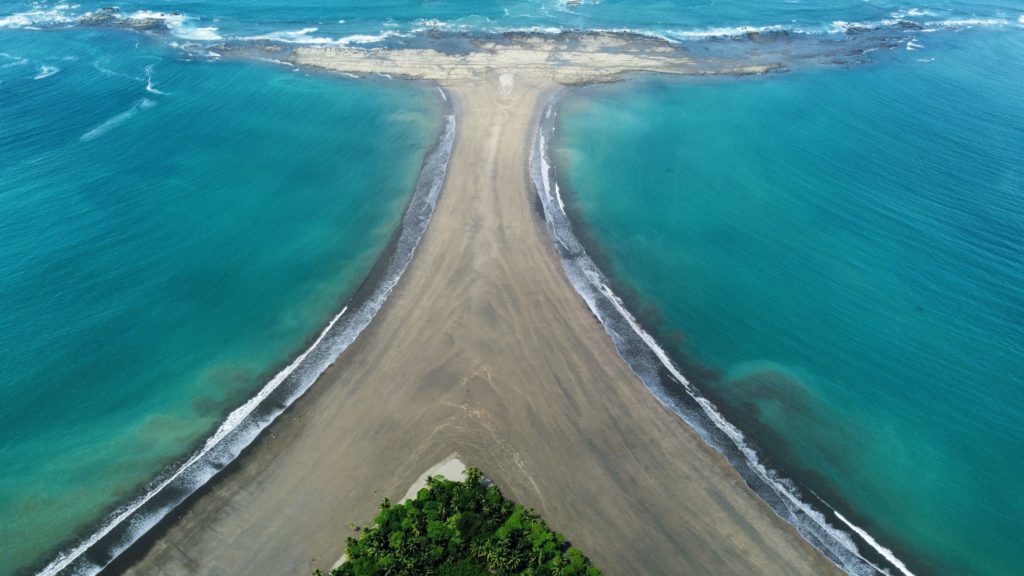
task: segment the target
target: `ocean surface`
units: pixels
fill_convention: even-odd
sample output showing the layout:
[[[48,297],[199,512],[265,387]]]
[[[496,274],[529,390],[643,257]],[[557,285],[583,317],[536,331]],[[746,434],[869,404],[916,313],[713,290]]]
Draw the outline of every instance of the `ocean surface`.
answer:
[[[50,32],[3,30],[0,41],[0,123],[0,426],[4,431],[0,446],[0,575],[38,563],[68,539],[89,530],[98,517],[137,492],[146,481],[193,448],[316,336],[363,282],[387,243],[413,190],[423,157],[441,127],[440,98],[435,90],[403,84],[310,76],[279,67],[233,62],[187,62],[174,50],[131,33],[85,30]]]
[[[256,410],[261,401],[284,407],[366,325],[409,258],[432,208],[454,126],[436,89],[379,78],[343,78],[294,69],[275,58],[234,57],[232,47],[271,46],[283,52],[296,45],[393,46],[464,34],[616,30],[657,36],[703,53],[782,62],[791,72],[744,80],[686,81],[644,80],[578,91],[561,106],[554,158],[572,219],[614,286],[696,385],[741,429],[774,469],[836,510],[875,541],[916,574],[1013,574],[1024,561],[1016,544],[1024,526],[1021,428],[1024,325],[1021,152],[1024,148],[1024,10],[1017,1],[942,3],[849,0],[704,3],[682,2],[564,1],[237,1],[131,0],[104,14],[105,2],[0,2],[0,427],[0,574],[68,569],[88,574],[232,457],[277,413]],[[374,273],[384,279],[362,307],[339,316],[392,240],[397,258]],[[175,472],[199,455],[215,459],[186,483]],[[177,495],[139,503],[166,481]],[[298,357],[315,340],[330,349]],[[144,18],[159,24],[148,30],[130,29]],[[90,562],[70,562],[81,550],[91,550]],[[881,565],[872,545],[859,549]],[[141,520],[135,504],[153,509]]]
[[[925,37],[919,50],[899,50],[876,63],[851,68],[806,70],[755,79],[687,82],[656,80],[578,90],[562,106],[555,157],[565,202],[614,288],[671,353],[684,373],[763,453],[768,464],[816,495],[895,554],[913,574],[1020,574],[1024,518],[1024,174],[1024,31],[965,30],[957,34]]]

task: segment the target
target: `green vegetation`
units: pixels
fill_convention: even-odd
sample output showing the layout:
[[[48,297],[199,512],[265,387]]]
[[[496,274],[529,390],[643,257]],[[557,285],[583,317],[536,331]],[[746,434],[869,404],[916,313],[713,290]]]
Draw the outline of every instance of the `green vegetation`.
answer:
[[[435,477],[428,479],[427,487],[419,491],[417,498],[404,504],[393,505],[386,498],[381,505],[375,526],[362,528],[360,538],[349,538],[346,551],[347,562],[331,572],[331,576],[595,576],[601,575],[580,550],[569,546],[561,535],[550,530],[537,514],[505,499],[498,488],[485,482],[479,469],[469,468],[462,483]],[[325,576],[318,569],[314,576]]]

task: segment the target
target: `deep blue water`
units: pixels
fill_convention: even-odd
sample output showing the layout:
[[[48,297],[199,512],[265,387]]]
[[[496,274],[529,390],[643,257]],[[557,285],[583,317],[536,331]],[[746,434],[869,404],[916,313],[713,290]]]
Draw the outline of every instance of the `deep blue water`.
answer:
[[[558,159],[574,211],[619,289],[660,315],[657,332],[696,381],[769,457],[769,462],[817,493],[920,573],[1011,574],[1021,561],[1013,541],[1021,532],[1021,386],[1021,149],[1024,11],[1017,1],[915,4],[900,0],[685,2],[565,1],[219,1],[133,0],[119,3],[120,17],[158,16],[168,30],[147,32],[79,26],[78,19],[108,3],[0,2],[0,425],[6,433],[0,443],[0,574],[48,561],[60,546],[89,533],[102,515],[185,455],[314,338],[364,280],[396,227],[423,159],[442,126],[438,93],[421,85],[327,77],[268,62],[232,60],[222,46],[260,42],[373,46],[416,42],[428,30],[474,33],[584,29],[631,30],[734,56],[780,60],[794,71],[750,81],[698,82],[645,81],[582,91],[565,104]],[[768,44],[743,38],[752,30],[767,34]]]

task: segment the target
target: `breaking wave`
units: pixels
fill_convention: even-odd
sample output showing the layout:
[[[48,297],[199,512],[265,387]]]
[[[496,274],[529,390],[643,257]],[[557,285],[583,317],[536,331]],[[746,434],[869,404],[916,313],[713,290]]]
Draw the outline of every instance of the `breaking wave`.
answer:
[[[152,480],[142,493],[104,518],[90,535],[63,550],[48,564],[39,571],[39,576],[55,576],[61,574],[83,576],[96,574],[232,461],[289,406],[309,389],[317,379],[357,338],[384,304],[406,269],[429,223],[444,182],[455,133],[456,122],[453,107],[445,96],[444,126],[437,141],[425,158],[413,193],[389,250],[378,266],[377,281],[364,296],[359,294],[331,320],[311,346],[271,379],[257,394],[231,413],[199,449]],[[120,115],[98,128],[108,125]]]
[[[550,159],[549,144],[555,134],[558,108],[566,95],[564,91],[548,104],[536,133],[530,152],[530,172],[546,223],[568,279],[610,336],[618,352],[653,395],[698,433],[705,442],[723,455],[751,488],[782,518],[794,526],[803,537],[837,565],[850,574],[860,576],[897,573],[907,576],[914,576],[893,553],[829,508],[833,520],[807,500],[793,482],[765,465],[754,447],[747,442],[742,432],[724,418],[715,405],[690,383],[665,351],[626,308],[624,303],[609,287],[608,279],[591,258],[575,234],[557,190],[557,171]],[[873,558],[868,559],[858,546],[858,537],[861,544],[871,548]],[[839,527],[838,520],[850,530]]]

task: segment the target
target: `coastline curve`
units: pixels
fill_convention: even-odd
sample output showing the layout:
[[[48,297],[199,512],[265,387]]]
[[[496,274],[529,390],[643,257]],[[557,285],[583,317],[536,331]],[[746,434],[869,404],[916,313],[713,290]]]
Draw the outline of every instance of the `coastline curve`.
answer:
[[[531,144],[528,170],[549,233],[567,278],[610,337],[618,353],[654,397],[687,424],[710,446],[725,457],[750,489],[781,518],[794,527],[802,537],[848,574],[859,576],[883,574],[913,575],[903,562],[861,529],[853,525],[822,500],[820,504],[851,530],[839,528],[829,522],[828,517],[804,496],[794,482],[766,465],[741,431],[725,419],[712,402],[690,383],[658,342],[646,331],[609,286],[610,282],[591,257],[573,230],[559,187],[557,169],[550,155],[549,144],[555,136],[559,108],[569,95],[569,89],[563,89],[554,95],[544,109]],[[870,550],[872,558],[867,558],[858,545],[858,539]]]
[[[295,401],[304,394],[356,339],[370,323],[387,300],[408,266],[430,222],[444,183],[456,133],[456,114],[450,98],[441,87],[443,121],[439,136],[424,158],[419,175],[399,226],[367,281],[325,327],[311,345],[275,375],[251,398],[230,413],[200,447],[150,480],[140,493],[102,518],[87,535],[60,549],[54,558],[35,572],[39,576],[92,576],[100,572],[194,493],[210,481],[234,460]]]

